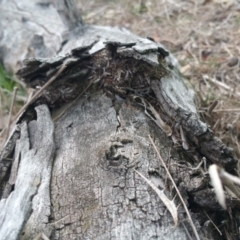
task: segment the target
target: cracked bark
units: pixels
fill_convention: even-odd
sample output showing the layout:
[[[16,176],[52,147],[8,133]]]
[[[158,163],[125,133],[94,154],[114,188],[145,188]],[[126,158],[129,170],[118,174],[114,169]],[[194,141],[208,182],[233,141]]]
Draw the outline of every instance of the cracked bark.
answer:
[[[238,239],[239,200],[228,198],[229,212],[222,211],[216,201],[208,179],[201,168],[197,170],[179,167],[175,162],[187,166],[196,166],[204,155],[207,159],[207,164],[214,162],[230,170],[235,168],[236,161],[232,155],[231,150],[215,137],[207,125],[200,120],[193,99],[193,92],[184,85],[178,73],[176,60],[163,46],[151,40],[139,37],[123,29],[85,25],[70,1],[59,2],[57,8],[67,28],[72,30],[67,32],[51,2],[45,1],[20,1],[16,3],[12,1],[1,1],[1,7],[15,9],[20,15],[5,12],[1,15],[0,42],[1,61],[9,70],[17,71],[26,84],[33,88],[44,85],[60,68],[66,60],[70,60],[65,70],[22,115],[17,123],[16,130],[1,155],[0,168],[1,186],[5,186],[5,192],[1,193],[0,232],[2,239],[33,239],[42,232],[51,239],[187,239],[194,236],[182,205],[178,208],[179,226],[175,229],[172,216],[156,194],[134,170],[135,168],[148,178],[172,200],[176,194],[147,136],[151,135],[162,156],[167,163],[171,173],[189,208],[194,223],[201,238],[216,239]],[[154,117],[147,103],[154,106],[159,115],[172,130],[171,138],[145,114]],[[10,177],[10,170],[12,157],[16,160],[20,149],[20,161],[15,183]],[[185,134],[190,148],[186,151],[175,147],[182,144],[180,140],[180,125]],[[57,32],[48,19],[32,18],[34,9],[39,17],[47,13],[59,28]],[[202,210],[206,210],[223,233],[221,237]],[[9,26],[7,18],[13,18],[15,24]],[[177,196],[174,201],[177,206],[180,202]],[[23,63],[23,58],[34,57]],[[146,107],[139,98],[146,100]],[[16,222],[16,213],[20,216]],[[64,2],[69,4],[63,7]]]
[[[147,135],[156,131],[154,135],[159,141],[164,142],[166,146],[160,145],[167,156],[167,147],[170,143],[169,139],[146,118],[139,107],[124,102],[119,112],[121,123],[120,127],[111,101],[103,93],[90,96],[90,99],[82,99],[66,112],[62,118],[56,122],[56,144],[57,150],[52,177],[52,198],[54,218],[58,222],[55,226],[55,231],[53,235],[53,239],[94,239],[150,239],[155,236],[163,236],[170,239],[174,236],[182,239],[186,238],[186,234],[180,227],[174,231],[167,229],[166,225],[173,222],[169,213],[153,191],[149,187],[134,171],[133,166],[139,165],[138,169],[147,177],[149,169],[157,169],[164,173],[153,151],[149,141]],[[110,148],[115,148],[116,151],[112,157]],[[71,153],[66,149],[71,148]],[[164,184],[162,179],[159,183]]]

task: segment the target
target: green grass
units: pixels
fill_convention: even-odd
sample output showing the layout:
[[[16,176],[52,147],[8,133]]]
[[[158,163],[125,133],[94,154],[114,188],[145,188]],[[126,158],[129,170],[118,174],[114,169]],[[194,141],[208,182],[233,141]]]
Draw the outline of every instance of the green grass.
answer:
[[[12,92],[14,87],[15,87],[16,83],[13,79],[13,76],[5,70],[1,64],[0,65],[0,85],[1,89],[4,89],[8,91]]]
[[[18,87],[18,91],[17,93],[14,107],[15,113],[18,111],[27,99],[27,93],[26,89],[22,83],[18,80],[17,80],[15,76],[11,74],[0,64],[0,103],[1,111],[3,115],[8,114],[12,100],[14,87]]]

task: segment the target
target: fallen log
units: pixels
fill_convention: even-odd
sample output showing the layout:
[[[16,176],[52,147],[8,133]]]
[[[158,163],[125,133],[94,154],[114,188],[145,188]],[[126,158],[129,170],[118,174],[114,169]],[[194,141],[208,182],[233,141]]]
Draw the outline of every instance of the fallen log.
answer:
[[[4,239],[100,239],[186,239],[190,237],[198,239],[226,239],[237,239],[239,224],[238,218],[239,200],[228,196],[227,200],[228,211],[224,211],[217,201],[203,162],[207,165],[215,163],[229,171],[234,171],[237,161],[233,156],[232,150],[221,142],[199,117],[194,101],[194,92],[186,87],[179,73],[177,61],[165,47],[152,39],[139,37],[125,29],[96,26],[90,26],[84,23],[72,1],[57,1],[55,5],[49,2],[30,1],[1,1],[1,9],[11,9],[12,13],[6,12],[1,15],[0,45],[1,61],[8,70],[15,71],[28,87],[36,89],[35,93],[19,114],[15,129],[1,154],[0,169],[1,200],[0,205],[0,236]],[[154,147],[159,151],[168,168],[170,176],[159,159]],[[179,195],[175,192],[179,192],[188,208],[188,212],[183,206]],[[172,187],[171,176],[178,189]],[[60,22],[59,15],[64,20],[65,26]],[[15,24],[8,25],[9,17]],[[52,18],[43,18],[44,14]]]

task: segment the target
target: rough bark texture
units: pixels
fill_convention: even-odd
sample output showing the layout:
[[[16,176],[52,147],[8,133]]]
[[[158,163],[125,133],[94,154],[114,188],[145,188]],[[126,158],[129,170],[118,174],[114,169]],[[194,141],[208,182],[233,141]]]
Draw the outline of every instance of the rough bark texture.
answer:
[[[158,141],[165,144],[161,146],[166,157],[170,143],[165,134],[150,122],[139,108],[128,103],[124,103],[119,113],[121,123],[120,127],[111,99],[100,93],[80,100],[59,119],[56,124],[56,144],[57,149],[52,178],[52,200],[54,217],[55,221],[60,220],[55,226],[56,228],[53,239],[139,239],[153,239],[159,236],[163,236],[167,239],[171,239],[175,236],[180,239],[186,239],[186,233],[180,228],[172,230],[166,227],[173,221],[168,211],[157,196],[134,170],[134,166],[147,177],[150,171],[159,171],[160,175],[164,176],[164,171],[154,153],[148,137],[148,133],[154,133],[153,137],[157,137]],[[164,186],[164,179],[157,177],[159,185]]]
[[[39,231],[49,232],[44,224],[48,223],[48,217],[50,214],[50,197],[49,192],[53,158],[55,148],[54,137],[54,125],[51,119],[48,108],[43,105],[36,109],[38,116],[37,121],[33,121],[28,124],[23,123],[21,127],[21,138],[17,142],[16,149],[20,149],[21,153],[21,162],[19,166],[16,181],[14,186],[14,190],[7,199],[2,199],[0,203],[0,226],[1,224],[0,233],[1,239],[19,239],[22,233],[26,220],[31,224],[31,232],[37,227],[37,234]],[[18,156],[17,155],[14,161],[17,161]]]
[[[54,56],[60,49],[63,41],[62,37],[62,33],[66,30],[56,9],[51,2],[43,0],[39,1],[35,0],[31,1],[27,0],[16,1],[0,0],[1,5],[0,38],[0,60],[7,69],[15,73],[19,68],[23,66],[23,60],[24,60],[30,57],[41,57],[41,58]]]
[[[203,239],[238,239],[239,200],[228,198],[229,213],[222,210],[216,202],[215,197],[203,168],[190,170],[175,163],[195,167],[205,156],[208,164],[214,162],[232,171],[235,167],[236,161],[232,155],[231,149],[224,145],[199,118],[193,99],[193,92],[186,88],[177,70],[177,61],[162,45],[151,40],[139,37],[124,29],[84,25],[81,18],[76,15],[76,11],[67,13],[61,4],[67,3],[67,9],[72,9],[72,1],[59,2],[58,10],[71,32],[61,37],[64,28],[62,24],[58,32],[46,30],[50,25],[48,21],[36,25],[29,17],[28,22],[17,16],[16,25],[7,26],[8,13],[1,14],[0,50],[3,54],[1,60],[8,69],[18,70],[18,65],[22,66],[23,58],[29,57],[28,49],[33,48],[34,58],[28,59],[18,73],[29,87],[35,88],[41,87],[53,77],[58,77],[27,109],[18,120],[17,127],[1,155],[0,166],[1,187],[4,187],[0,204],[0,232],[3,239],[32,239],[43,233],[51,239],[182,239],[195,238],[184,209],[181,205],[178,210],[179,224],[175,229],[173,219],[165,205],[151,188],[133,169],[136,169],[155,184],[171,200],[176,194],[150,142],[148,135],[152,137],[167,164],[172,175],[188,207],[199,235]],[[11,1],[1,1],[1,6],[20,8],[21,3],[25,11],[31,11],[27,7],[28,2],[40,16],[42,7],[59,23],[59,17],[50,2],[19,1],[16,5]],[[208,211],[216,225],[220,226],[221,236],[203,211]],[[22,217],[16,222],[13,215],[17,210]],[[31,44],[36,35],[40,34],[38,44]],[[17,32],[16,38],[10,39],[16,29],[24,29]],[[59,75],[55,75],[63,66],[65,70]],[[173,201],[177,206],[180,202],[177,196]],[[26,30],[28,39],[22,40]],[[17,170],[16,183],[13,175]],[[14,158],[13,164],[8,158]],[[50,57],[45,60],[39,57]],[[187,140],[183,142],[183,134]]]

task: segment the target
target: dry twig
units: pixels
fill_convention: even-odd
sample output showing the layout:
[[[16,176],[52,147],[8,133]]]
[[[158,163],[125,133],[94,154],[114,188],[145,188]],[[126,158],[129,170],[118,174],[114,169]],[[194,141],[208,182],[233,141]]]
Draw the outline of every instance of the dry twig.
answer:
[[[187,207],[182,197],[180,192],[179,192],[178,188],[175,183],[175,182],[172,177],[171,174],[168,169],[166,165],[159,152],[159,151],[153,141],[150,135],[149,134],[149,138],[157,154],[167,173],[167,174],[171,181],[183,205],[190,222],[192,228],[194,233],[197,240],[200,240],[200,238],[198,234],[195,226],[192,220],[191,216]]]
[[[16,87],[14,87],[14,90],[11,104],[9,114],[8,122],[6,132],[7,130],[6,135],[6,141],[8,138],[10,129],[12,114],[15,101],[18,88]]]
[[[60,68],[55,74],[55,75],[50,78],[50,80],[45,83],[32,97],[32,98],[27,101],[27,102],[15,116],[13,120],[14,125],[15,124],[19,116],[35,101],[41,94],[52,82],[56,80],[59,75],[65,70],[70,62],[75,61],[75,59],[71,58],[66,60],[65,60],[61,67]],[[8,128],[4,128],[1,133],[0,136],[2,136],[5,132],[7,129]]]
[[[222,235],[221,231],[219,229],[209,216],[205,210],[203,211],[213,225],[219,233],[221,235]]]

